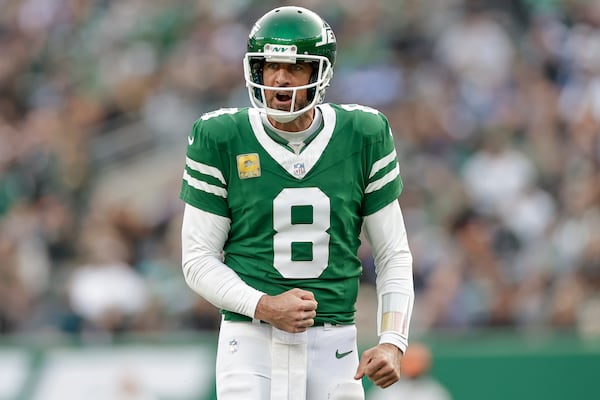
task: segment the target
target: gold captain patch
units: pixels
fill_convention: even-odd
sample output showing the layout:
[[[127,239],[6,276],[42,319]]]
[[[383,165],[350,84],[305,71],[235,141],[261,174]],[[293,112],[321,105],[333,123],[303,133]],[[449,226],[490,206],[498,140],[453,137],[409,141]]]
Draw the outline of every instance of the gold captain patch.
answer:
[[[237,155],[237,160],[238,172],[240,179],[245,179],[249,178],[258,177],[261,175],[260,162],[259,157],[257,153],[247,154]]]

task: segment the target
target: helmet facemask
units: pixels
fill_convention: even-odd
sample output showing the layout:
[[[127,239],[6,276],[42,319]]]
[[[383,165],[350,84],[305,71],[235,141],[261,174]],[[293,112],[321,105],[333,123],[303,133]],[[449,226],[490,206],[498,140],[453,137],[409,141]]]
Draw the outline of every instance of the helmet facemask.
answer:
[[[322,102],[333,73],[333,69],[330,61],[327,57],[318,55],[296,54],[296,46],[287,46],[266,44],[261,52],[248,52],[244,58],[244,73],[249,96],[252,106],[264,112],[277,121],[283,123],[290,122]],[[311,64],[312,72],[309,84],[293,87],[277,87],[264,85],[263,78],[263,67],[265,62],[273,62],[294,64],[298,62],[306,62]],[[271,108],[266,103],[265,91],[289,91],[292,99],[289,111]],[[296,110],[297,95],[300,90],[307,90],[307,96],[308,104]]]

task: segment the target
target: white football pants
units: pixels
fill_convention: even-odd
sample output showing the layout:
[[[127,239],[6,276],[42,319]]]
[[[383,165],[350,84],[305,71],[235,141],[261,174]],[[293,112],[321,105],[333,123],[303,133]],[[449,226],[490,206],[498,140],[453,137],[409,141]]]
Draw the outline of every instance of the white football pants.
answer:
[[[225,400],[364,400],[364,392],[361,381],[354,380],[359,358],[356,341],[356,327],[352,325],[324,326],[312,327],[302,334],[290,334],[280,331],[265,323],[222,321],[219,337],[216,366],[217,399]]]

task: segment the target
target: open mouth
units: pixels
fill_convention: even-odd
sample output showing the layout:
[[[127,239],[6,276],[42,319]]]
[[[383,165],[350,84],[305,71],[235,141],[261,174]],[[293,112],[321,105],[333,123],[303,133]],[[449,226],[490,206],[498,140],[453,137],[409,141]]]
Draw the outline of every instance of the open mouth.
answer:
[[[290,111],[290,109],[292,105],[292,97],[289,92],[280,92],[275,94],[274,98],[273,98],[271,107],[284,111]]]
[[[286,103],[290,101],[291,101],[292,98],[293,97],[288,94],[280,94],[282,93],[276,94],[276,98],[279,102]]]

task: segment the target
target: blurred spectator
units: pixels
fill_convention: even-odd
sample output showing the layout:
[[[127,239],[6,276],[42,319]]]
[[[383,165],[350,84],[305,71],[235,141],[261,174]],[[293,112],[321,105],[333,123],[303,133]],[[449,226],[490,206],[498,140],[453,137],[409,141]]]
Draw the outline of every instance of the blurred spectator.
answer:
[[[86,249],[84,263],[75,267],[69,278],[68,289],[68,296],[69,304],[75,315],[83,321],[82,331],[97,331],[111,333],[118,333],[129,330],[135,327],[136,319],[149,304],[150,300],[145,281],[132,267],[129,263],[131,259],[130,249],[126,240],[108,227],[100,226],[89,226],[82,239],[84,248]]]
[[[111,393],[115,400],[158,400],[158,396],[156,396],[145,389],[143,384],[133,371],[124,371],[119,378],[118,387],[116,391],[118,393]]]
[[[483,144],[465,163],[463,169],[463,178],[466,190],[476,209],[483,214],[490,216],[499,216],[504,212],[508,212],[508,219],[513,218],[512,212],[505,211],[508,209],[512,211],[515,203],[532,184],[535,178],[535,173],[532,163],[521,152],[509,145],[510,136],[500,129],[484,132],[482,140]]]
[[[571,329],[587,336],[600,336],[597,322],[600,207],[600,12],[599,1],[494,1],[490,0],[406,1],[380,0],[370,2],[302,0],[298,3],[325,15],[338,33],[339,57],[328,100],[360,103],[384,109],[395,134],[405,188],[401,198],[414,256],[416,295],[413,330],[507,327]],[[268,1],[129,1],[0,0],[0,333],[9,334],[44,331],[76,335],[96,333],[145,333],[216,328],[220,314],[186,289],[181,277],[178,229],[182,207],[177,198],[185,140],[194,120],[218,103],[245,104],[240,39],[263,11],[282,2]],[[368,248],[361,248],[365,285],[373,285],[373,264]]]
[[[515,47],[506,27],[502,23],[505,16],[499,12],[493,13],[484,7],[485,2],[479,1],[466,1],[461,13],[455,18],[440,32],[436,42],[435,53],[436,57],[456,81],[457,99],[461,103],[467,117],[475,123],[474,128],[482,122],[493,123],[499,116],[499,112],[506,98],[505,93],[509,88],[515,54]],[[475,133],[467,131],[460,132],[456,131],[455,135],[463,136]]]

